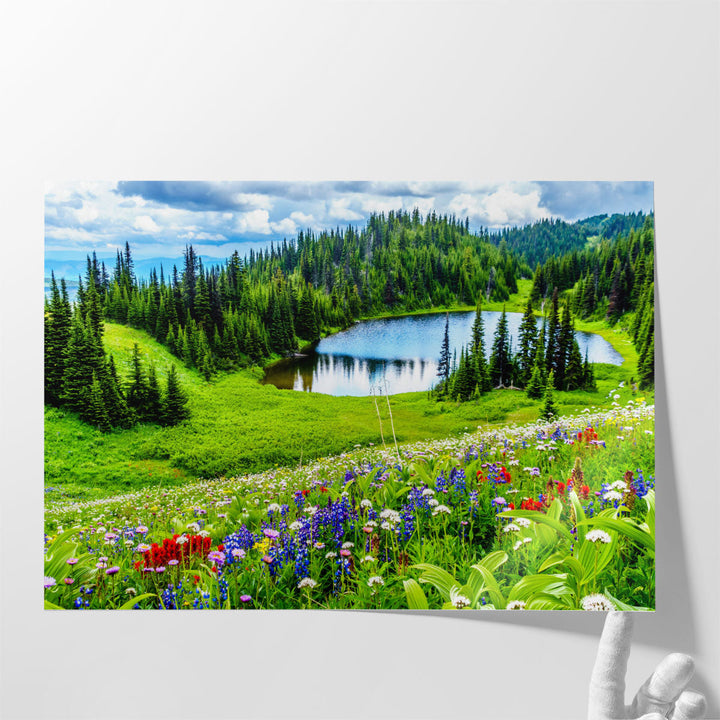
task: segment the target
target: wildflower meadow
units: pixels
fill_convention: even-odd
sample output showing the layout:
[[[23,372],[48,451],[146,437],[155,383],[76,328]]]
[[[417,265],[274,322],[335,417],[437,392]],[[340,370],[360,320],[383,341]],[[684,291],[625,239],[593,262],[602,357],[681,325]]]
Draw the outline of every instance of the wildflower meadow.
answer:
[[[544,422],[476,430],[457,437],[400,445],[358,447],[349,453],[242,477],[216,478],[168,488],[157,487],[87,502],[47,500],[45,513],[44,570],[45,608],[53,609],[417,609],[576,610],[653,610],[655,599],[654,527],[655,506],[654,407],[635,397],[624,405]]]

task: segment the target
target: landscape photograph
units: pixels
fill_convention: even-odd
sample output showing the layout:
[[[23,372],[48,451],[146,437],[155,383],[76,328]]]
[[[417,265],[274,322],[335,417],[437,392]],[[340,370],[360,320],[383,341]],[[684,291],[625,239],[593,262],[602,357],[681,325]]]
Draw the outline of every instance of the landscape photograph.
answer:
[[[45,195],[44,336],[44,608],[51,610],[177,610],[332,609],[651,611],[655,609],[654,207],[652,182],[90,181],[47,183]]]

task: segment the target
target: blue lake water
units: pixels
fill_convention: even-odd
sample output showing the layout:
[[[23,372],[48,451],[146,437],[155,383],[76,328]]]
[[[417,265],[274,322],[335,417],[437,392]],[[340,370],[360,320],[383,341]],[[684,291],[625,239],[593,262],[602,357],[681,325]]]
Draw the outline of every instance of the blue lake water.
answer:
[[[313,351],[304,356],[283,360],[268,368],[262,382],[284,389],[315,392],[339,396],[366,396],[374,391],[384,394],[386,385],[389,394],[430,390],[437,381],[437,367],[445,326],[445,313],[361,321],[347,330],[321,340]],[[601,336],[593,333],[575,332],[583,358],[587,350],[589,361],[622,365],[622,356]],[[449,313],[449,329],[451,352],[456,351],[459,357],[461,348],[469,343],[475,311]],[[488,356],[501,312],[483,311],[485,351]],[[507,318],[513,351],[517,351],[517,340],[522,317],[521,313],[508,313]],[[538,317],[538,327],[543,323]]]

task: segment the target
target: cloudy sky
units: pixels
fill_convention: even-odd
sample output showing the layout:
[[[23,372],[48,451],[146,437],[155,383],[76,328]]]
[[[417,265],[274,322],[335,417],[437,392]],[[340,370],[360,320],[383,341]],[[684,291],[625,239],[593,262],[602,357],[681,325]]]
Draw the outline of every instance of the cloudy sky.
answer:
[[[200,255],[224,259],[236,249],[242,254],[286,237],[294,237],[299,229],[311,228],[317,230],[363,224],[372,212],[418,208],[424,214],[430,210],[469,218],[471,230],[483,227],[493,229],[530,223],[545,218],[558,217],[570,221],[596,214],[652,210],[653,190],[652,182],[531,182],[478,184],[443,182],[153,182],[125,181],[56,183],[47,185],[45,199],[45,246],[47,258],[74,258],[95,250],[99,258],[110,257],[128,240],[135,258],[180,257],[185,246],[191,243]]]

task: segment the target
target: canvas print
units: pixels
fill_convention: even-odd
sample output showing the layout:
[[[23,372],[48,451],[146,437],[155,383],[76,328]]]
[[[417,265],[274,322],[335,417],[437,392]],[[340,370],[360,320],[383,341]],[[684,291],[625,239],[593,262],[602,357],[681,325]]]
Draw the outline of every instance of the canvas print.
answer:
[[[196,182],[120,181],[48,183],[45,196],[45,477],[44,596],[46,609],[235,609],[653,610],[655,606],[654,329],[654,219],[652,182]]]

